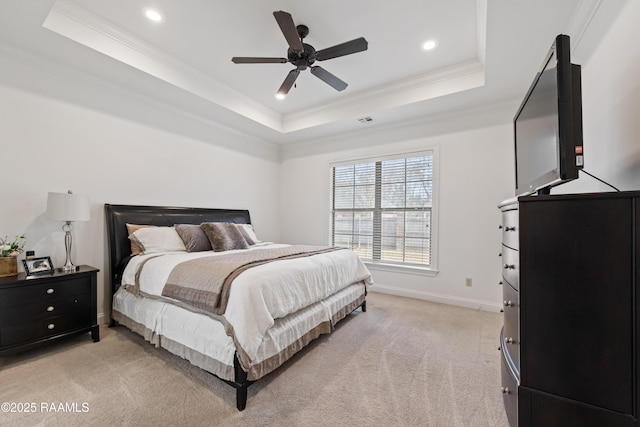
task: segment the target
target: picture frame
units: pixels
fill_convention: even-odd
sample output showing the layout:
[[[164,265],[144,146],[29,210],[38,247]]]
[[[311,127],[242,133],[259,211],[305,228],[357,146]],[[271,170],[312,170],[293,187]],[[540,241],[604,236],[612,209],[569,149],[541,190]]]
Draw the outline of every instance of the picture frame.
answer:
[[[47,257],[42,257],[26,259],[23,259],[23,263],[25,272],[27,276],[43,274],[50,274],[54,272],[53,265],[50,256],[45,256]]]

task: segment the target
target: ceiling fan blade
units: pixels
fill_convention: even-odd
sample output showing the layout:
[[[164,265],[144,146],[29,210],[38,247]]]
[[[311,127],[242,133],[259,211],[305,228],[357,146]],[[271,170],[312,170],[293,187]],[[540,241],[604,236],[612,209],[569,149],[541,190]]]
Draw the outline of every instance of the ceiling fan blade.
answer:
[[[344,90],[348,85],[348,84],[337,77],[323,68],[318,66],[313,66],[310,70],[312,74],[331,86],[338,91]]]
[[[366,39],[362,37],[356,39],[324,49],[317,51],[317,60],[322,61],[363,51],[366,51],[368,47],[368,43]]]
[[[292,17],[289,13],[282,11],[277,11],[272,13],[273,14],[284,36],[292,50],[299,52],[303,51],[303,46]]]
[[[283,95],[287,95],[291,88],[295,82],[301,70],[295,69],[291,71],[290,71],[278,91],[277,94]]]
[[[285,58],[278,58],[256,57],[234,57],[231,59],[233,63],[240,64],[263,63],[285,63],[289,61]]]

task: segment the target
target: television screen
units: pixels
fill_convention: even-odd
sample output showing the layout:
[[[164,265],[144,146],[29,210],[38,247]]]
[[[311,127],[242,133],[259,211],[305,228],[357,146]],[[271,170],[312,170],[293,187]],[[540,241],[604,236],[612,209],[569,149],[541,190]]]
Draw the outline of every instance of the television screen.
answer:
[[[583,165],[580,72],[580,67],[570,63],[568,36],[560,35],[556,39],[545,59],[514,119],[516,166],[516,195],[535,193],[548,193],[550,188],[561,183],[577,178],[579,169]]]

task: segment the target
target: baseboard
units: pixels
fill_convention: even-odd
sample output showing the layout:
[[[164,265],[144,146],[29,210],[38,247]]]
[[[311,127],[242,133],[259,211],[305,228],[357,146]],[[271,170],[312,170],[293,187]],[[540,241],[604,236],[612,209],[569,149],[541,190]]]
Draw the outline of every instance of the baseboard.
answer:
[[[108,320],[106,320],[106,317],[104,313],[97,313],[97,321],[98,325],[103,325],[108,324]]]
[[[447,295],[421,291],[410,290],[389,286],[376,284],[369,288],[368,291],[388,294],[430,301],[479,310],[491,312],[500,312],[501,307],[500,303],[458,297]]]

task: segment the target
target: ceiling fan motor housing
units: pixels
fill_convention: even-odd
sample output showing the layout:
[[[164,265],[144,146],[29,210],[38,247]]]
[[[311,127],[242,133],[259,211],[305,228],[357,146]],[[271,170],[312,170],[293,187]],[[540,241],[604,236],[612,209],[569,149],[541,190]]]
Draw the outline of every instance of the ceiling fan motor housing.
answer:
[[[299,53],[288,47],[288,58],[289,62],[296,66],[300,69],[306,69],[306,67],[311,66],[316,60],[316,51],[314,47],[308,44],[303,43],[303,52]]]

